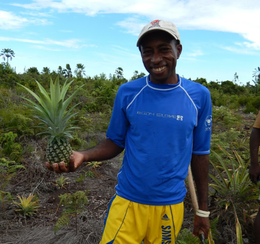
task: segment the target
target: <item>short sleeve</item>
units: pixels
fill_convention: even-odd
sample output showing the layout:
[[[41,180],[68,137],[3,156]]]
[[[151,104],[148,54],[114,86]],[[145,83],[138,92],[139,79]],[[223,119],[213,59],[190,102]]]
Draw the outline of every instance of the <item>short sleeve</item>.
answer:
[[[193,154],[200,155],[209,154],[210,152],[211,135],[212,119],[212,107],[210,93],[207,88],[206,90],[205,88],[204,92],[201,97],[201,101],[200,105],[198,109],[198,121],[197,125],[194,130],[193,135]]]
[[[107,138],[111,140],[120,147],[123,148],[125,147],[125,138],[129,122],[128,121],[126,115],[126,109],[124,103],[124,99],[122,86],[121,86],[118,91],[115,100],[112,114],[109,126],[106,135]]]

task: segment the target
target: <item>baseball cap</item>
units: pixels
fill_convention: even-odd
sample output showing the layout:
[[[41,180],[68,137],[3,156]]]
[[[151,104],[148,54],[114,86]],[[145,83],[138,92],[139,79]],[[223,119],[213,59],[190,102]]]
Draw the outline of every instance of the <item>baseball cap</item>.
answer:
[[[137,48],[140,44],[140,41],[144,35],[152,31],[159,30],[164,31],[168,33],[172,36],[177,40],[180,41],[180,36],[178,31],[176,27],[172,22],[161,20],[155,20],[144,26],[139,35],[137,43]]]

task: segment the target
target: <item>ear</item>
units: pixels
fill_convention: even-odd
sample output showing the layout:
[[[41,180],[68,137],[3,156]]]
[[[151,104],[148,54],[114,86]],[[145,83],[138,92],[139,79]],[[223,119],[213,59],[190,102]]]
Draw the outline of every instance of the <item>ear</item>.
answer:
[[[177,52],[177,58],[178,60],[180,56],[182,51],[182,46],[183,45],[179,44],[176,46]]]

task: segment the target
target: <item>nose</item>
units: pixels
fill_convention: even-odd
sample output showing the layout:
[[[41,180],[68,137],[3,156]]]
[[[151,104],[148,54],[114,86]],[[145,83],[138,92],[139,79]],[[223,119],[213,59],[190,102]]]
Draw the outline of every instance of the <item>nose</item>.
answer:
[[[160,54],[161,53],[155,52],[154,51],[152,58],[151,57],[151,62],[156,63],[157,63],[161,62],[162,58]]]

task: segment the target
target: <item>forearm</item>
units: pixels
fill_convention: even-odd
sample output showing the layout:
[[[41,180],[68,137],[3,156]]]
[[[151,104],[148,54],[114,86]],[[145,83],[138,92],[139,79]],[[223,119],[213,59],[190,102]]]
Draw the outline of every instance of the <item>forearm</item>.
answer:
[[[250,137],[250,151],[251,165],[254,166],[258,166],[258,154],[260,142],[260,129],[257,128],[253,128]]]
[[[209,155],[196,155],[192,154],[191,167],[194,180],[196,185],[197,191],[199,209],[206,211],[208,210],[208,181],[209,161]]]
[[[109,139],[107,139],[105,140],[93,148],[85,151],[79,152],[83,154],[84,158],[83,162],[96,161],[101,161],[110,159],[116,156],[123,151],[123,148],[119,147],[119,146]]]

